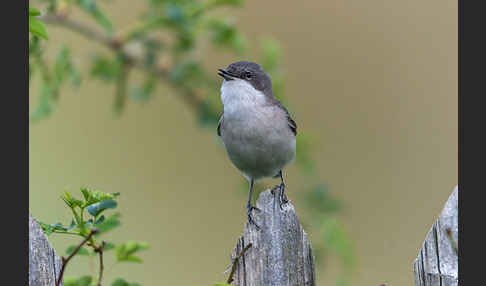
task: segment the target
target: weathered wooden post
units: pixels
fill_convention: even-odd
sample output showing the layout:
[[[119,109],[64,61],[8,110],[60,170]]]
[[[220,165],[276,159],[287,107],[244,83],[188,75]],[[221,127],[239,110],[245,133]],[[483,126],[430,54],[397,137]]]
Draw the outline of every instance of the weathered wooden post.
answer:
[[[57,277],[58,277],[61,267],[61,260],[50,244],[37,221],[29,214],[29,286],[54,286]],[[64,283],[61,280],[60,286]]]
[[[427,235],[418,256],[415,260],[413,265],[415,278],[415,286],[458,286],[458,257],[457,253],[458,235],[458,187],[456,187],[446,203],[440,215]]]
[[[314,259],[310,243],[305,232],[299,222],[298,217],[293,205],[289,202],[280,208],[278,197],[279,189],[273,192],[269,189],[261,193],[255,205],[261,210],[253,212],[253,216],[260,229],[258,229],[253,225],[246,223],[243,233],[238,239],[232,256],[234,260],[251,242],[251,247],[238,260],[234,275],[234,285],[241,286],[292,286],[315,285]]]

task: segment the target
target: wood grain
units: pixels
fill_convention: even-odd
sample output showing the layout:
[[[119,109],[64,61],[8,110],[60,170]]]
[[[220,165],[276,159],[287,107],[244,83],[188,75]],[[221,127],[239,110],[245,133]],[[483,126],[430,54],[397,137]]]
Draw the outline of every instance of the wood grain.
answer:
[[[239,259],[234,279],[234,285],[243,286],[254,286],[261,285],[278,286],[315,285],[314,258],[311,246],[306,234],[301,225],[294,207],[290,202],[280,208],[278,199],[279,190],[267,190],[261,193],[255,205],[261,210],[252,212],[256,223],[260,226],[260,230],[253,225],[246,223],[243,233],[238,239],[232,257],[233,259],[251,242],[253,246]]]
[[[445,205],[440,215],[426,236],[424,243],[418,255],[413,264],[416,286],[458,286],[458,257],[457,253],[458,235],[458,188],[457,185]],[[448,234],[449,229],[450,237]]]

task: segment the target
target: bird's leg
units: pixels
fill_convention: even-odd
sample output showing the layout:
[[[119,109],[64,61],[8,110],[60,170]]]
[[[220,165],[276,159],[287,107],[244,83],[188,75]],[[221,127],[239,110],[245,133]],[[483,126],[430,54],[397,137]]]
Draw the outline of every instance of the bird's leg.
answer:
[[[279,197],[280,203],[280,207],[282,210],[282,205],[287,203],[288,201],[288,200],[285,194],[285,187],[286,187],[283,176],[282,170],[280,170],[279,174],[281,179],[280,190]]]
[[[251,215],[251,212],[253,209],[258,210],[260,210],[256,207],[251,205],[252,192],[253,190],[254,181],[252,178],[250,181],[250,185],[249,196],[247,206],[247,214],[249,223],[255,225],[256,228],[259,229],[261,228],[256,224]]]

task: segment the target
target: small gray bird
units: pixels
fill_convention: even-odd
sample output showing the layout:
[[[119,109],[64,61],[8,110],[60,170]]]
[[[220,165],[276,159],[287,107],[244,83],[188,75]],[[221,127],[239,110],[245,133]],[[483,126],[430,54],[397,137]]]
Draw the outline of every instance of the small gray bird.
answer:
[[[295,159],[297,126],[287,110],[273,94],[271,79],[258,63],[247,61],[239,61],[231,64],[225,69],[218,69],[218,75],[224,78],[221,88],[221,99],[224,106],[224,110],[218,125],[217,132],[221,138],[229,157],[232,162],[250,182],[247,208],[248,222],[259,228],[251,216],[251,211],[258,208],[251,205],[251,199],[254,182],[259,179],[267,177],[280,177],[282,184],[275,186],[280,188],[280,207],[288,201],[284,193],[285,187],[282,169]]]

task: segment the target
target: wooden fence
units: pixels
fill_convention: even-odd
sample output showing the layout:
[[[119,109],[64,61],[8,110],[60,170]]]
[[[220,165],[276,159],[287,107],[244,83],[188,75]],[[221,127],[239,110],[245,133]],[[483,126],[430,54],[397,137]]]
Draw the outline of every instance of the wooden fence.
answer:
[[[260,194],[256,204],[260,211],[255,211],[253,215],[255,220],[262,229],[258,230],[252,225],[246,224],[243,233],[238,239],[232,255],[234,263],[230,273],[230,282],[237,286],[262,286],[266,285],[277,286],[315,286],[314,259],[311,246],[306,234],[299,222],[297,214],[293,205],[289,203],[280,208],[278,201],[278,189],[274,192],[268,190]],[[420,251],[413,265],[416,286],[458,286],[458,259],[457,252],[458,230],[458,188],[456,187],[445,205],[443,210],[427,235]],[[29,286],[54,286],[61,268],[61,260],[49,243],[35,219],[29,215]]]

